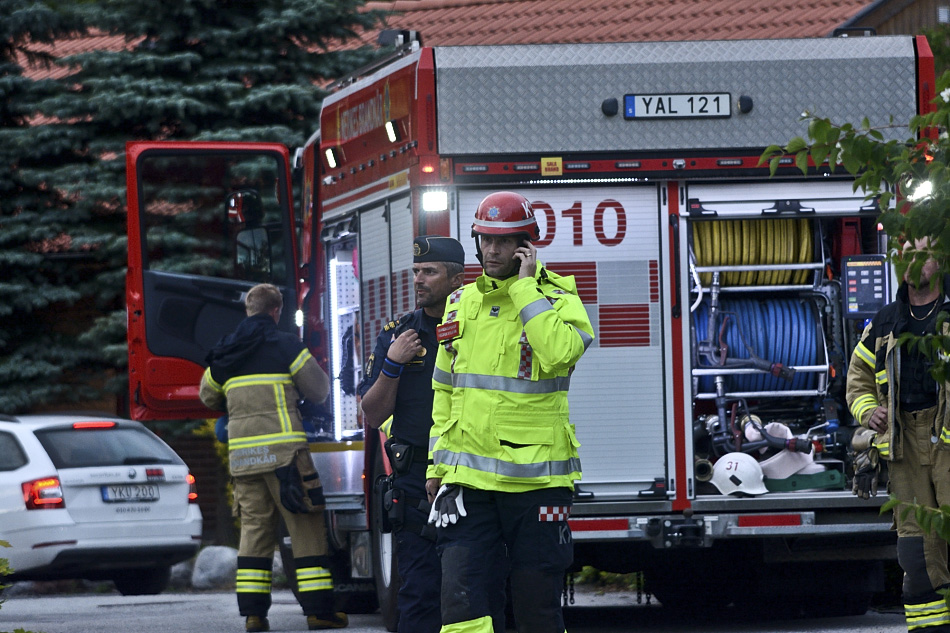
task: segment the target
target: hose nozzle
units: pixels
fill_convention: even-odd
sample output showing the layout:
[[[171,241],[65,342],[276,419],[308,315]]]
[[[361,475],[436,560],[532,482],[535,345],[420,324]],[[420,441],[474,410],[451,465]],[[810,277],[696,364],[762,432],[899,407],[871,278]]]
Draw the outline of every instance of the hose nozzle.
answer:
[[[703,458],[696,458],[694,465],[694,476],[697,482],[707,482],[711,480],[713,473],[713,465],[710,460]]]

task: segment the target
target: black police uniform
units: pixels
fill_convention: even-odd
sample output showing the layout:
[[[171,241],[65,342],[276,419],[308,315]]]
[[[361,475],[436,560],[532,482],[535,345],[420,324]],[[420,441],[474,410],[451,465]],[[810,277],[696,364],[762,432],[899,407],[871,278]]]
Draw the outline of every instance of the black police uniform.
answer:
[[[432,422],[433,393],[431,383],[437,349],[436,329],[441,319],[428,316],[422,308],[386,325],[379,335],[363,381],[359,387],[359,395],[364,395],[377,380],[390,346],[400,334],[409,329],[417,331],[425,353],[405,364],[400,377],[390,434],[396,444],[412,446],[408,472],[394,474],[393,489],[402,495],[403,519],[393,524],[399,575],[402,580],[398,601],[400,612],[398,633],[437,633],[441,627],[440,604],[441,564],[435,546],[435,531],[431,525],[427,525],[428,511],[425,488],[429,432]]]

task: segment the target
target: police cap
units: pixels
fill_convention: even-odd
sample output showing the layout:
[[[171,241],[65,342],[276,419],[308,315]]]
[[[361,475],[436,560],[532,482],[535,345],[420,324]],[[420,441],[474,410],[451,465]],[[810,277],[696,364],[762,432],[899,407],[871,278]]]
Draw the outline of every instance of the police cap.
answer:
[[[464,250],[460,242],[455,239],[438,235],[424,235],[416,238],[413,242],[413,263],[438,262],[453,262],[464,265]]]

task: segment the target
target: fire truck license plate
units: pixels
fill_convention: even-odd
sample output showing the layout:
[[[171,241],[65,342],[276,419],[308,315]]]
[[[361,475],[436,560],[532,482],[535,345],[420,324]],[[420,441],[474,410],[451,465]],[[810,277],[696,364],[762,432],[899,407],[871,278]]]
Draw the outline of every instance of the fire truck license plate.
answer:
[[[693,118],[725,118],[731,116],[731,98],[729,93],[687,93],[683,94],[658,94],[624,95],[624,119]]]
[[[101,487],[102,500],[110,503],[121,502],[150,502],[159,500],[159,491],[157,486],[153,485],[110,485]]]

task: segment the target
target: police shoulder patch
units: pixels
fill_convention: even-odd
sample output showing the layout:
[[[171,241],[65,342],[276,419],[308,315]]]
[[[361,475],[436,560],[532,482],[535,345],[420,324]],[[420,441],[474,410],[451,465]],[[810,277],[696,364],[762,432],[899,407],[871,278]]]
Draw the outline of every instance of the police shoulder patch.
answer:
[[[386,325],[384,327],[382,331],[387,332],[398,326],[400,324],[400,320],[396,319],[398,320],[391,321]]]

